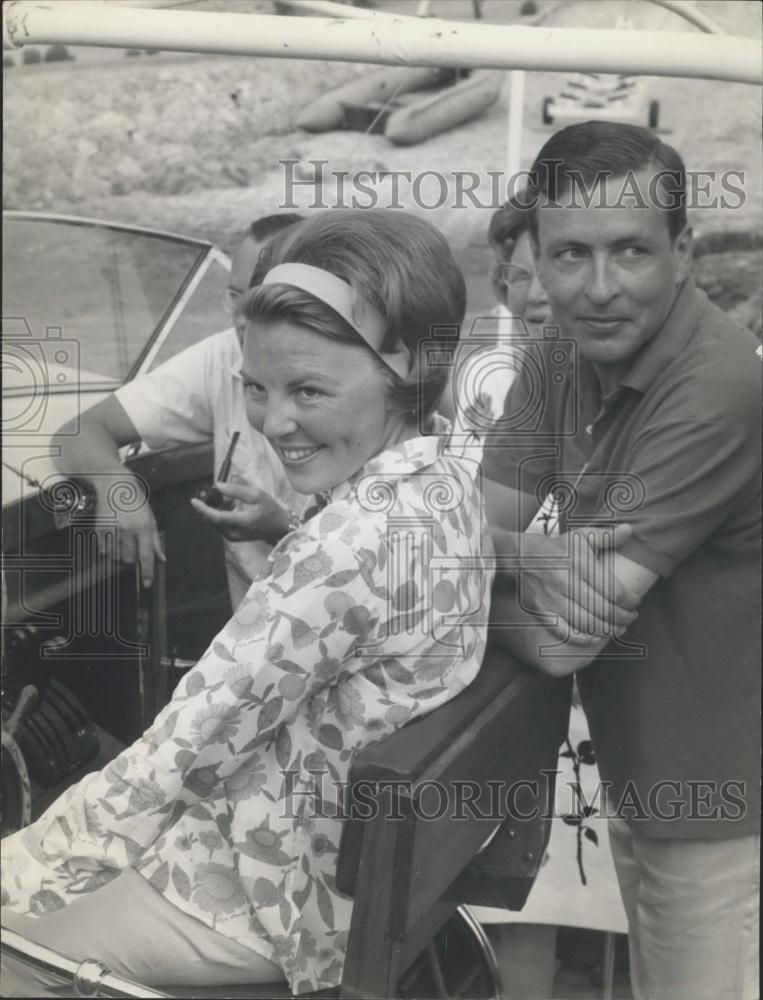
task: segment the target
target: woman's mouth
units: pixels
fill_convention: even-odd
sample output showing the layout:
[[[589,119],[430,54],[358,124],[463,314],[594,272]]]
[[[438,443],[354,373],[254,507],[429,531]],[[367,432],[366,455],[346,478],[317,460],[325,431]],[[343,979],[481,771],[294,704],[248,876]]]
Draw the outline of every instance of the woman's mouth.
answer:
[[[524,320],[533,326],[539,327],[545,325],[550,325],[551,321],[547,312],[540,312],[531,314],[525,313]]]
[[[276,450],[283,463],[291,465],[304,463],[308,461],[318,453],[325,446],[319,445],[320,446],[302,447],[291,447],[277,446]]]

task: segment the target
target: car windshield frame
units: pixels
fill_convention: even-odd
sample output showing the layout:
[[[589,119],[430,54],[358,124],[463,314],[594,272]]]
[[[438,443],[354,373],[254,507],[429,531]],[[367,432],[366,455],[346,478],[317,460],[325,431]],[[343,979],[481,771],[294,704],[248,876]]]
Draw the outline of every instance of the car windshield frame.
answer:
[[[77,391],[84,394],[109,392],[133,380],[157,352],[170,334],[182,312],[182,308],[206,272],[205,266],[220,253],[213,244],[206,240],[138,225],[101,220],[83,216],[73,216],[51,213],[3,209],[3,226],[8,222],[35,222],[90,228],[159,239],[169,243],[175,243],[196,250],[195,256],[185,275],[155,323],[123,378],[109,378],[79,383]],[[27,395],[32,387],[24,385],[10,387],[5,383],[3,387],[2,397],[10,398]],[[43,389],[48,394],[62,394],[73,391],[67,386],[48,382]],[[3,322],[17,318],[6,314],[6,309],[3,305]]]

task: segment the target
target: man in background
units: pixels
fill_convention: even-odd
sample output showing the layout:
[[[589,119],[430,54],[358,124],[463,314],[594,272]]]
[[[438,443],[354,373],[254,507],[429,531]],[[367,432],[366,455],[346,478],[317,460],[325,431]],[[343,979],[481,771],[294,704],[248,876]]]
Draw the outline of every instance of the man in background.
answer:
[[[293,507],[301,502],[289,485],[279,461],[268,442],[247,422],[243,386],[240,376],[242,328],[239,323],[184,350],[149,373],[128,383],[81,415],[81,431],[74,436],[66,424],[56,442],[61,449],[57,464],[62,474],[92,477],[99,504],[104,504],[108,473],[131,475],[120,462],[119,449],[139,439],[151,449],[214,442],[214,475],[218,473],[235,431],[240,433],[227,483],[217,486],[234,506],[229,510],[214,510],[193,499],[195,509],[223,533],[229,589],[233,608],[238,607],[254,577],[265,568],[270,547],[289,529]],[[262,276],[256,268],[266,241],[300,221],[301,216],[291,213],[265,216],[252,223],[233,254],[229,284],[224,295],[224,308],[233,316],[239,297]],[[118,512],[119,557],[126,563],[138,563],[144,586],[152,584],[155,559],[165,560],[153,511],[147,503],[137,510]]]

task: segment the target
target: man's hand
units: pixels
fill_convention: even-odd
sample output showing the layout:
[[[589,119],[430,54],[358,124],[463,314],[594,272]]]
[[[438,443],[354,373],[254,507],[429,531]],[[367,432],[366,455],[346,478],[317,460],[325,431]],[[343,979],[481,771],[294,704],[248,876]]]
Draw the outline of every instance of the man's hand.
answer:
[[[598,642],[602,638],[622,633],[637,617],[639,595],[619,581],[614,571],[614,553],[632,533],[629,525],[621,525],[615,528],[591,528],[575,529],[561,536],[549,537],[531,531],[521,536],[519,569],[515,571],[520,602],[524,609],[542,617],[548,631],[557,638],[583,646]]]
[[[215,487],[226,497],[236,502],[233,510],[219,510],[209,507],[196,498],[191,499],[192,506],[207,522],[216,526],[225,537],[233,541],[253,540],[262,539],[274,544],[289,532],[291,513],[269,494],[249,482],[231,483],[216,482]]]
[[[119,484],[127,496],[134,490],[137,498],[144,501],[130,506],[138,509],[117,509],[117,551],[113,551],[110,532],[103,527],[97,528],[99,549],[102,554],[131,564],[139,563],[143,586],[152,584],[155,559],[166,562],[154,517],[147,500],[145,484],[124,467],[119,456],[119,448],[135,442],[140,436],[133,422],[117,398],[112,394],[94,405],[79,417],[66,423],[53,439],[59,450],[55,463],[64,478],[74,476],[92,482],[98,496],[96,513],[101,524],[113,523],[115,508],[108,495],[110,485]]]
[[[118,512],[117,525],[117,552],[111,551],[111,545],[107,540],[112,534],[101,529],[97,531],[99,549],[102,555],[116,558],[127,564],[139,563],[142,585],[149,588],[153,581],[155,559],[166,562],[156,522],[150,505],[146,502],[136,510]],[[113,518],[113,507],[103,498],[99,498],[96,513],[97,521]],[[109,516],[102,515],[105,509]]]

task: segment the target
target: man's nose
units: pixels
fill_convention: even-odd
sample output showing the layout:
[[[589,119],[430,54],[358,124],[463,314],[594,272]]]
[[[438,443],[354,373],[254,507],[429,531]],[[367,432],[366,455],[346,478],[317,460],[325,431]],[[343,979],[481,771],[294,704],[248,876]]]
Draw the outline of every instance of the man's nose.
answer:
[[[611,262],[605,258],[594,258],[591,264],[586,285],[586,294],[590,301],[598,305],[603,305],[607,303],[618,294],[618,282]]]

